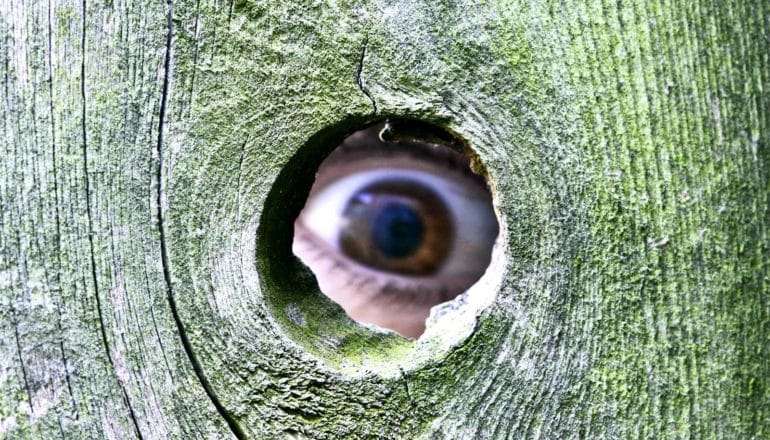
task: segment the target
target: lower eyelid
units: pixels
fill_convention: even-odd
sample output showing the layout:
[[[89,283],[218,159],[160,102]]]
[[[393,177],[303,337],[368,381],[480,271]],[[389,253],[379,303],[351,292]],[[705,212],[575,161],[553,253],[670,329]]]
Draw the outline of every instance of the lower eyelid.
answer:
[[[318,281],[319,286],[326,295],[339,302],[350,302],[350,298],[346,298],[341,292],[353,286],[360,290],[359,297],[363,296],[360,292],[370,292],[376,285],[374,278],[361,274],[353,273],[349,263],[343,260],[336,250],[329,248],[327,243],[306,229],[302,224],[298,221],[295,225],[295,237],[293,247],[294,254],[300,258],[306,266],[315,268],[314,273]]]
[[[296,222],[293,252],[308,266],[322,268],[315,271],[319,286],[324,293],[342,306],[355,319],[369,310],[381,315],[402,313],[406,310],[414,310],[416,315],[426,314],[433,305],[452,299],[457,295],[448,294],[453,290],[437,282],[431,287],[429,280],[423,279],[413,281],[408,278],[394,275],[371,273],[366,269],[348,261],[302,225],[301,222]],[[385,318],[392,319],[392,317],[381,316]]]

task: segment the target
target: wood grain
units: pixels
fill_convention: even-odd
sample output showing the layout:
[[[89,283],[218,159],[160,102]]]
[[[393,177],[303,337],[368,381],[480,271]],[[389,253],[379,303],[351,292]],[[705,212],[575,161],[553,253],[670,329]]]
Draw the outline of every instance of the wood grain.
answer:
[[[0,207],[0,438],[767,438],[770,431],[770,2],[680,0],[486,2],[445,1],[297,2],[205,0],[162,2],[1,0],[0,5]],[[264,208],[279,199],[294,204],[314,169],[283,169],[297,155],[316,161],[325,147],[308,142],[324,128],[395,116],[417,117],[443,125],[467,139],[488,169],[504,228],[504,284],[468,339],[447,352],[375,334],[342,319],[295,264],[258,246],[265,224],[293,223]],[[306,305],[278,289],[269,265],[285,265],[285,276],[296,276],[296,297],[312,298]]]

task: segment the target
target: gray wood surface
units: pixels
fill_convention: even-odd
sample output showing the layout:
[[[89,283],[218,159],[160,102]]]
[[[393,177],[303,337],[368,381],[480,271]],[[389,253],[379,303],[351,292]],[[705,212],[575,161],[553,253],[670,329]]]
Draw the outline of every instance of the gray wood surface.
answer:
[[[770,438],[770,2],[669,0],[488,2],[342,1],[72,1],[1,0],[0,27],[0,438],[666,438]],[[474,334],[451,348],[430,341],[414,344],[348,323],[286,255],[272,252],[270,231],[282,231],[294,220],[264,208],[285,198],[290,206],[313,171],[300,166],[284,171],[294,154],[320,155],[311,141],[320,131],[393,115],[412,116],[442,124],[467,139],[487,167],[504,227],[497,299],[479,316]],[[296,287],[272,278],[296,276]]]

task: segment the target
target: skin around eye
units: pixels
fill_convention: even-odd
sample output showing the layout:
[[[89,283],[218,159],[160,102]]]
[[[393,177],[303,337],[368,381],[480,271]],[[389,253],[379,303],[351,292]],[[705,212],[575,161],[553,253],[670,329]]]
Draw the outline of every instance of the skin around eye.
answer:
[[[304,208],[295,222],[294,252],[315,274],[322,292],[342,306],[352,319],[393,330],[407,337],[416,338],[424,331],[425,321],[433,306],[452,299],[466,290],[482,276],[489,264],[492,247],[498,235],[498,226],[489,191],[484,181],[470,171],[467,158],[444,146],[422,144],[414,140],[394,142],[382,141],[382,123],[350,136],[319,168],[316,180]]]

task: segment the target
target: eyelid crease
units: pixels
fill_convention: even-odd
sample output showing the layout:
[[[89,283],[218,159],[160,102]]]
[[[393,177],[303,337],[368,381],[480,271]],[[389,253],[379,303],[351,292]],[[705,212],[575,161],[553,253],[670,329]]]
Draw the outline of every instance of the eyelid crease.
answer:
[[[333,162],[326,163],[320,168],[308,199],[323,191],[329,186],[345,178],[356,174],[387,169],[421,172],[447,180],[462,181],[456,187],[468,188],[468,192],[476,194],[480,199],[491,199],[490,190],[484,178],[475,173],[466,165],[449,166],[433,161],[415,157],[409,154],[391,152],[383,154],[365,154],[359,152],[349,157],[341,157]]]

